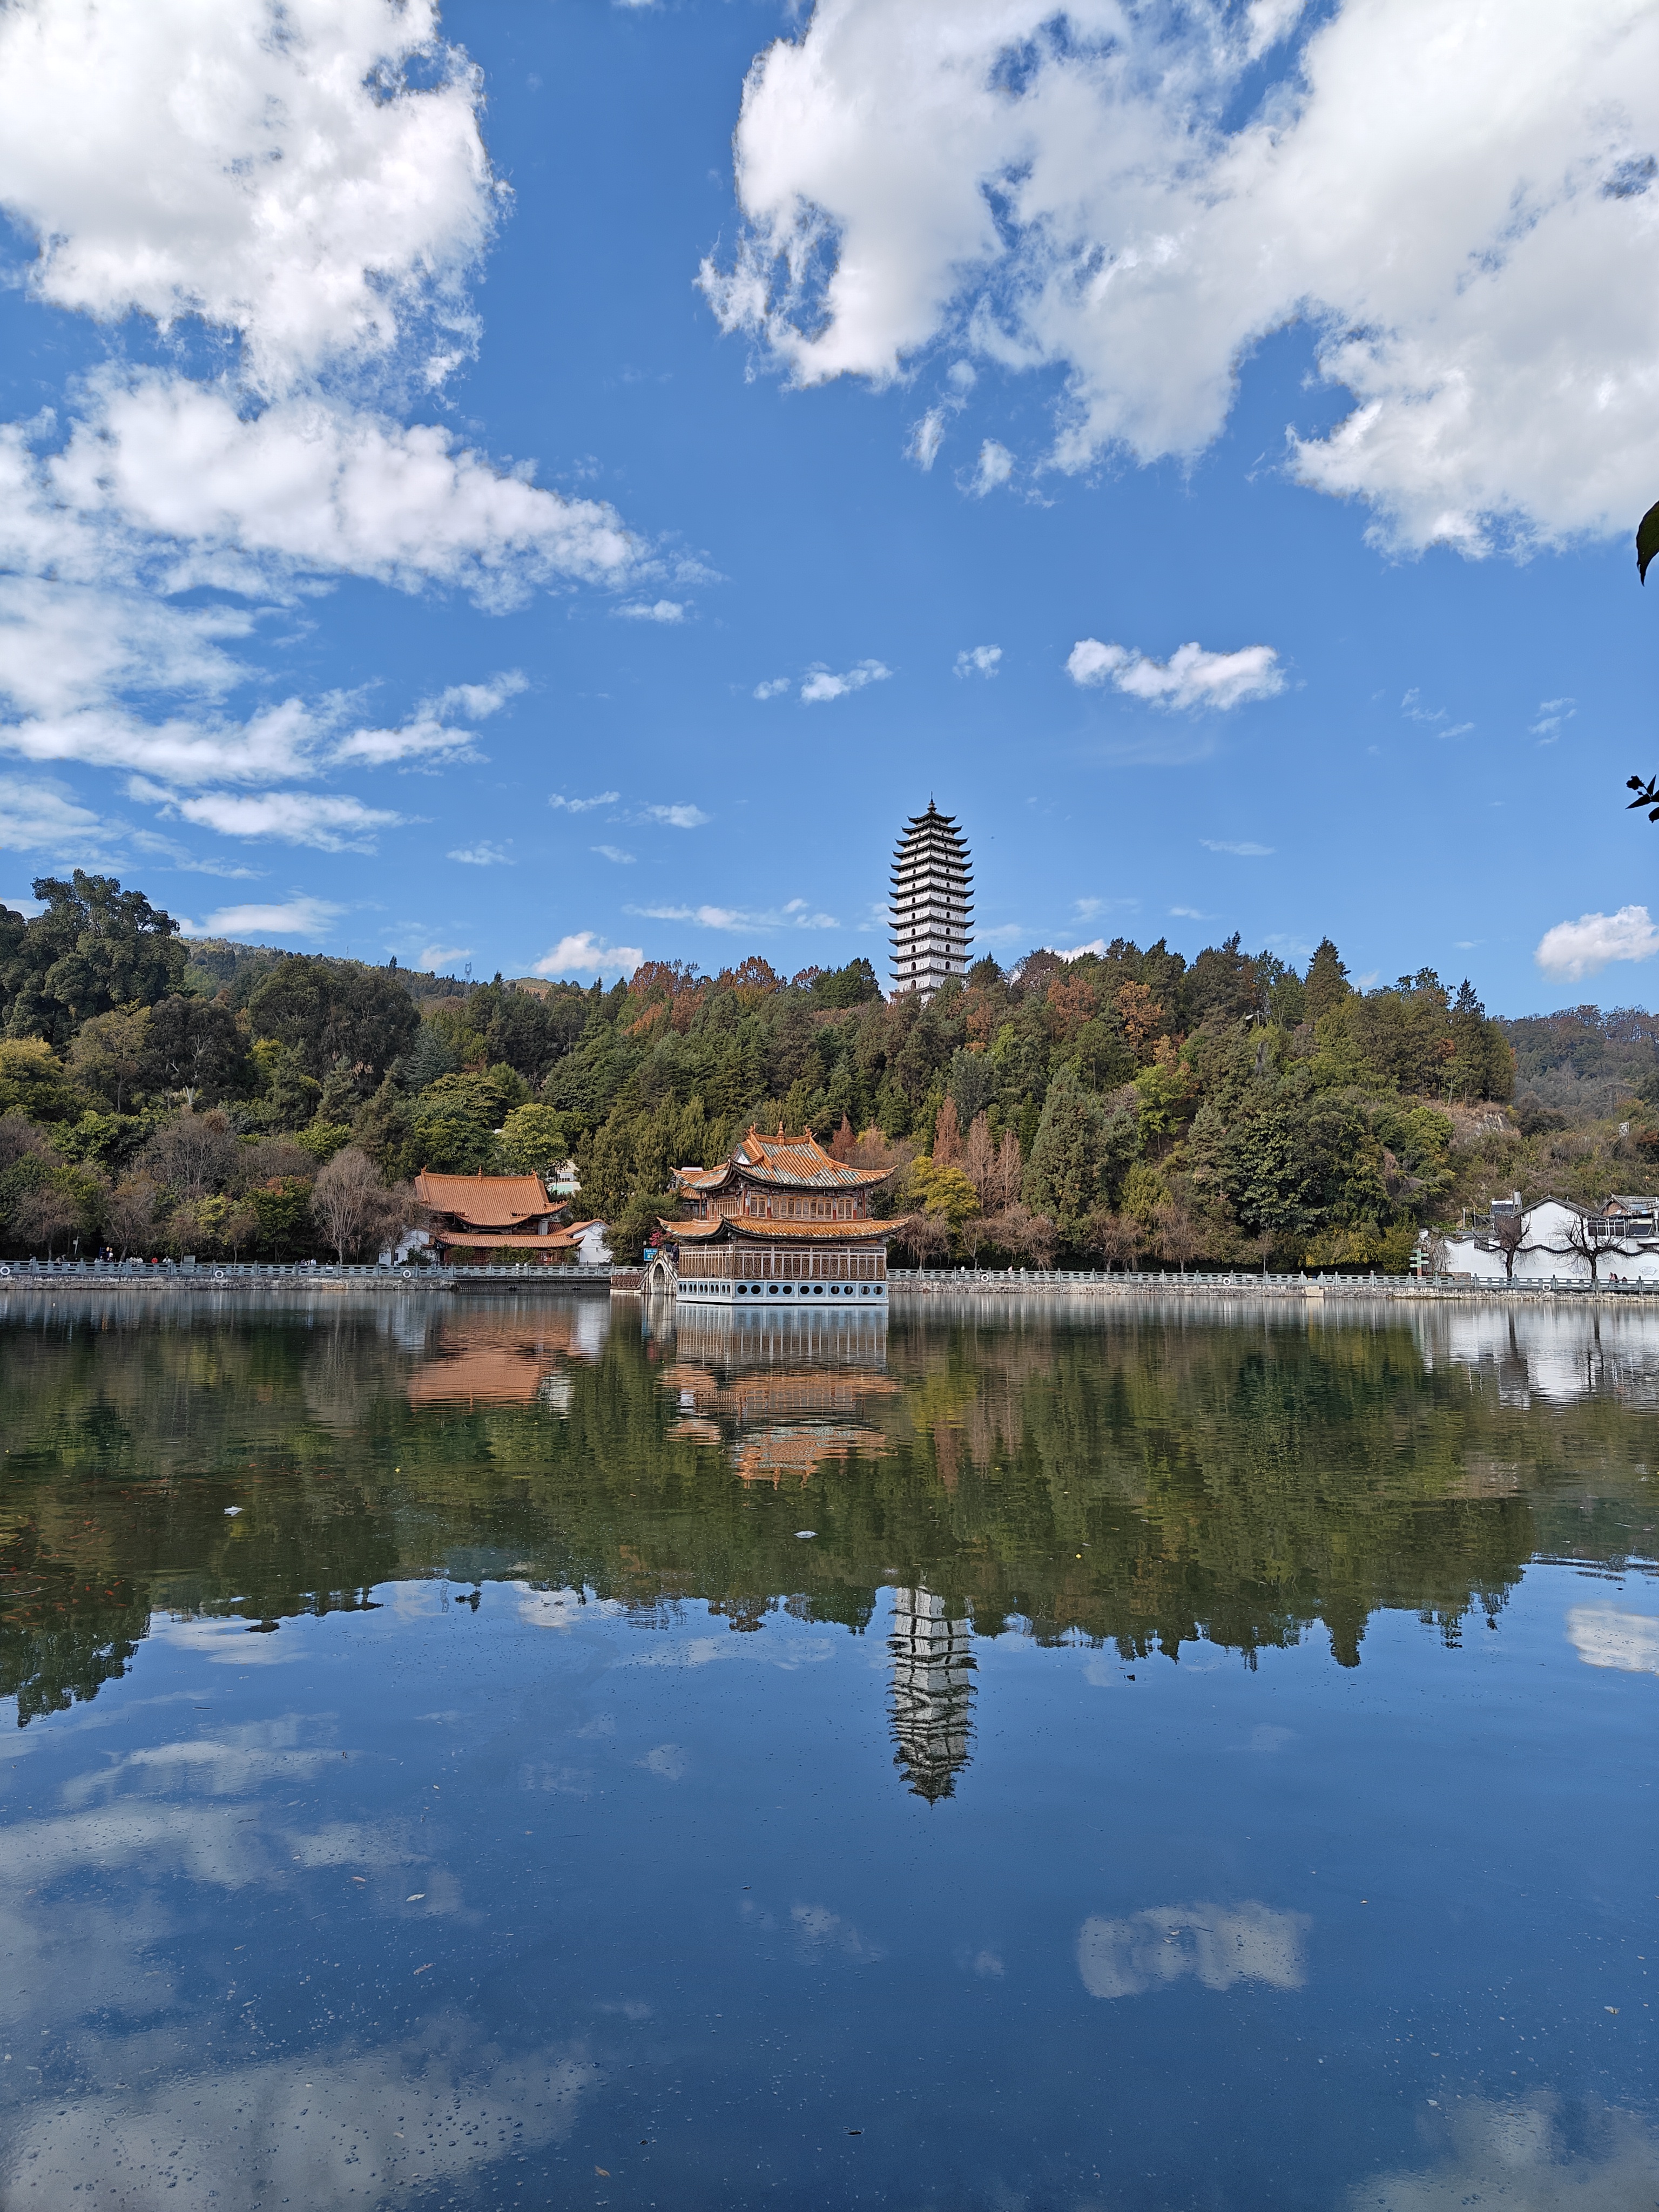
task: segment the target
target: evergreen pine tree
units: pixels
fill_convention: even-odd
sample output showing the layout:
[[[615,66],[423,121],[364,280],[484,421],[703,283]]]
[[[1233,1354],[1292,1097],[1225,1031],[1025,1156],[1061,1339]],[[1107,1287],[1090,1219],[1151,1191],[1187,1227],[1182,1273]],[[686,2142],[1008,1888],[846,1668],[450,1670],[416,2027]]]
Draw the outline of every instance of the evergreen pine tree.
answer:
[[[1312,957],[1304,986],[1304,1020],[1315,1024],[1351,994],[1347,970],[1333,940],[1327,937],[1320,943]]]
[[[1467,977],[1461,984],[1449,1017],[1453,1052],[1447,1068],[1448,1090],[1451,1098],[1474,1099],[1486,1096],[1488,1046],[1484,1007]]]

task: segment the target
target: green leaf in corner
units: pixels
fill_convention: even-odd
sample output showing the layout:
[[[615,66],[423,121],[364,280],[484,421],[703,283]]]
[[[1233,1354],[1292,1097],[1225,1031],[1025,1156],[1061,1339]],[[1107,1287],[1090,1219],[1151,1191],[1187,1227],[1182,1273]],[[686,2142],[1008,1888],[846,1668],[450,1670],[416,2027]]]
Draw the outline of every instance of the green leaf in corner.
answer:
[[[1659,504],[1655,504],[1643,517],[1637,533],[1637,555],[1639,580],[1644,583],[1649,565],[1659,553]]]

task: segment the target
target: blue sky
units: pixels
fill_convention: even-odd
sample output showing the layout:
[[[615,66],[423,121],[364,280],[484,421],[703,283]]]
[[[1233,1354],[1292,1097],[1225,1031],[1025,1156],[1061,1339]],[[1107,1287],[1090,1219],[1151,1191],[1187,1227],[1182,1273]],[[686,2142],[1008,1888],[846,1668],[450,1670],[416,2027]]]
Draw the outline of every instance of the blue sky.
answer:
[[[932,796],[962,819],[975,853],[981,950],[1162,937],[1189,953],[1233,932],[1298,959],[1329,933],[1358,976],[1468,973],[1496,1012],[1648,996],[1659,939],[1647,912],[1658,831],[1621,809],[1625,776],[1654,768],[1659,611],[1636,586],[1630,532],[1659,487],[1651,392],[1659,353],[1653,15],[1516,8],[1497,35],[1464,0],[1251,7],[1126,26],[1096,0],[1066,18],[1010,0],[906,9],[850,0],[802,15],[744,1],[500,0],[399,15],[382,0],[305,0],[276,41],[259,0],[228,0],[206,28],[183,0],[157,0],[112,34],[85,0],[38,0],[0,25],[0,184],[11,283],[0,295],[6,492],[0,583],[0,896],[70,865],[109,867],[198,927],[369,958],[591,978],[644,957],[885,965],[880,903],[896,828]],[[1495,66],[1510,75],[1507,134],[1476,125]],[[1364,163],[1343,116],[1366,87]],[[1461,62],[1431,49],[1448,25],[1468,34]]]

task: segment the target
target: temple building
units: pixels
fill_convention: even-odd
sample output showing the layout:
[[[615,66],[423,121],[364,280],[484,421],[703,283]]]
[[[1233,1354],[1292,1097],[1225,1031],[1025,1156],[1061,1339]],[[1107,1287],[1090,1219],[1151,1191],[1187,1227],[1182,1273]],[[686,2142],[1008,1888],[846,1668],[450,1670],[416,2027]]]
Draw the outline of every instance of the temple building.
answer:
[[[763,1136],[752,1127],[726,1161],[712,1169],[690,1167],[673,1170],[674,1185],[687,1204],[684,1217],[662,1222],[656,1249],[647,1252],[647,1286],[689,1299],[734,1306],[753,1299],[884,1302],[887,1291],[886,1243],[905,1223],[871,1218],[870,1200],[895,1170],[854,1168],[825,1151],[811,1134]]]
[[[930,997],[948,979],[965,974],[971,912],[971,867],[966,842],[954,818],[940,814],[931,799],[926,813],[909,819],[898,842],[892,868],[890,911],[892,995],[915,990]]]
[[[899,1588],[894,1591],[892,1626],[889,1644],[892,1662],[890,1717],[895,1747],[894,1761],[914,1793],[934,1803],[953,1794],[956,1777],[970,1761],[973,1731],[971,1624],[967,1618],[952,1618],[944,1597],[924,1589]]]
[[[568,1261],[591,1224],[564,1224],[557,1221],[564,1206],[550,1198],[537,1176],[447,1175],[424,1170],[416,1178],[416,1195],[434,1217],[429,1239],[447,1262],[483,1264],[505,1253],[523,1251],[549,1265]]]

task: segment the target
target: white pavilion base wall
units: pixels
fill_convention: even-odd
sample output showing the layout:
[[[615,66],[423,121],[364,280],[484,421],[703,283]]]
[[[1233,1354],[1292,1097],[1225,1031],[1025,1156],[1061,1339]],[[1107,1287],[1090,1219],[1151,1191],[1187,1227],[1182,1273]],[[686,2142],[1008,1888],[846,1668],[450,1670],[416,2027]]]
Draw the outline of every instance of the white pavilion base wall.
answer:
[[[866,1247],[817,1247],[809,1249],[724,1244],[703,1250],[690,1245],[680,1247],[677,1270],[660,1261],[653,1267],[651,1288],[662,1287],[681,1300],[745,1308],[762,1300],[773,1306],[811,1298],[816,1304],[840,1306],[848,1299],[866,1307],[887,1297],[887,1271],[885,1250]],[[672,1285],[657,1279],[673,1276]]]
[[[774,1309],[781,1304],[801,1305],[811,1301],[815,1310],[844,1307],[850,1310],[856,1301],[867,1310],[872,1301],[885,1305],[888,1288],[884,1281],[869,1282],[808,1280],[735,1281],[679,1276],[672,1292],[679,1301],[748,1309],[764,1303]]]

